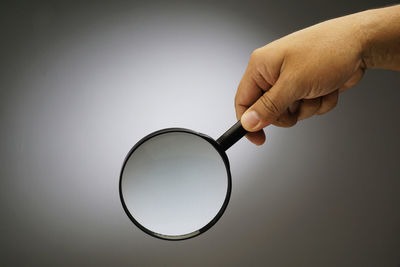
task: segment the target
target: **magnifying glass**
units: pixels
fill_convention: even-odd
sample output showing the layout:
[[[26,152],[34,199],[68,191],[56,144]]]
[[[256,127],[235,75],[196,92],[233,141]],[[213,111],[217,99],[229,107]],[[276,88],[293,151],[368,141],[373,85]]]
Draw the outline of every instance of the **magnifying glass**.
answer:
[[[232,183],[229,162],[225,151],[229,148],[247,133],[239,121],[219,138],[215,140],[208,136],[188,129],[180,128],[168,128],[151,133],[139,141],[128,153],[123,163],[120,176],[119,191],[122,205],[127,215],[136,226],[151,236],[168,240],[181,240],[191,238],[205,232],[219,220],[226,208],[230,198]]]

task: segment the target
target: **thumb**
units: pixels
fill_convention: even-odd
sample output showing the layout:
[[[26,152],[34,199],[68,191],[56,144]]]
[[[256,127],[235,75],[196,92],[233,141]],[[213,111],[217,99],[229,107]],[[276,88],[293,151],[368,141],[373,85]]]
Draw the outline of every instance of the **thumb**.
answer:
[[[293,85],[287,86],[283,85],[282,79],[278,79],[274,86],[266,92],[249,108],[246,111],[241,118],[241,122],[243,126],[247,131],[252,132],[258,131],[263,128],[267,126],[276,122],[281,115],[285,115],[285,119],[288,120],[288,116],[291,114],[286,114],[289,106],[297,100],[298,100],[296,92],[297,90],[294,89]],[[295,124],[298,118],[292,116],[291,120],[295,120],[293,124]]]

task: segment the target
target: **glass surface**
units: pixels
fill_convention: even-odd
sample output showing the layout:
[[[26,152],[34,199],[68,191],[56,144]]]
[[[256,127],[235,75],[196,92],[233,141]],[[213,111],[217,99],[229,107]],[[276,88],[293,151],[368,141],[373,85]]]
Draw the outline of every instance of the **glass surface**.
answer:
[[[206,140],[196,135],[183,132],[168,132],[153,137],[142,144],[135,150],[126,163],[121,180],[121,188],[124,201],[127,208],[136,221],[149,230],[158,234],[174,236],[190,234],[200,229],[209,223],[217,214],[223,205],[228,189],[227,171],[223,160],[217,150]]]

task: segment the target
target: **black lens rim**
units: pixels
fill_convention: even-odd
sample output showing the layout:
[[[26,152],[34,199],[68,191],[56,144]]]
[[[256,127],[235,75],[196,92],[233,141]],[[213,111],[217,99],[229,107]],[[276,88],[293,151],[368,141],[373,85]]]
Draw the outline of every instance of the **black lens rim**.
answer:
[[[144,232],[154,237],[165,240],[174,241],[190,239],[203,233],[210,229],[221,217],[225,211],[229,202],[232,188],[232,182],[229,161],[227,156],[225,152],[217,142],[212,138],[204,134],[197,132],[184,128],[166,128],[152,133],[146,136],[134,145],[125,158],[121,169],[119,183],[119,190],[120,200],[124,210],[127,215],[132,222],[140,229]],[[224,202],[220,209],[214,218],[208,223],[204,226],[198,230],[187,234],[181,235],[165,235],[158,233],[152,231],[148,229],[135,220],[133,216],[129,211],[125,203],[124,198],[122,192],[122,180],[123,174],[126,164],[130,157],[137,148],[148,140],[154,137],[163,134],[170,133],[172,132],[181,132],[195,135],[202,138],[207,141],[217,150],[224,162],[227,173],[228,186]]]

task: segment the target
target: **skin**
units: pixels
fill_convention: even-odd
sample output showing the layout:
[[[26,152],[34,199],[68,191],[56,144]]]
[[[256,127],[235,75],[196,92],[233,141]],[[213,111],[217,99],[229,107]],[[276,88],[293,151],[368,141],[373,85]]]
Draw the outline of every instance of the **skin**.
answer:
[[[326,21],[286,36],[255,50],[251,56],[246,70],[238,88],[235,99],[236,117],[240,119],[244,128],[248,131],[247,138],[255,144],[260,145],[265,142],[265,136],[263,128],[269,125],[274,125],[282,127],[291,127],[299,121],[315,115],[321,115],[333,109],[337,104],[339,94],[357,84],[362,78],[366,70],[380,68],[400,71],[400,5],[385,8],[366,11]]]

